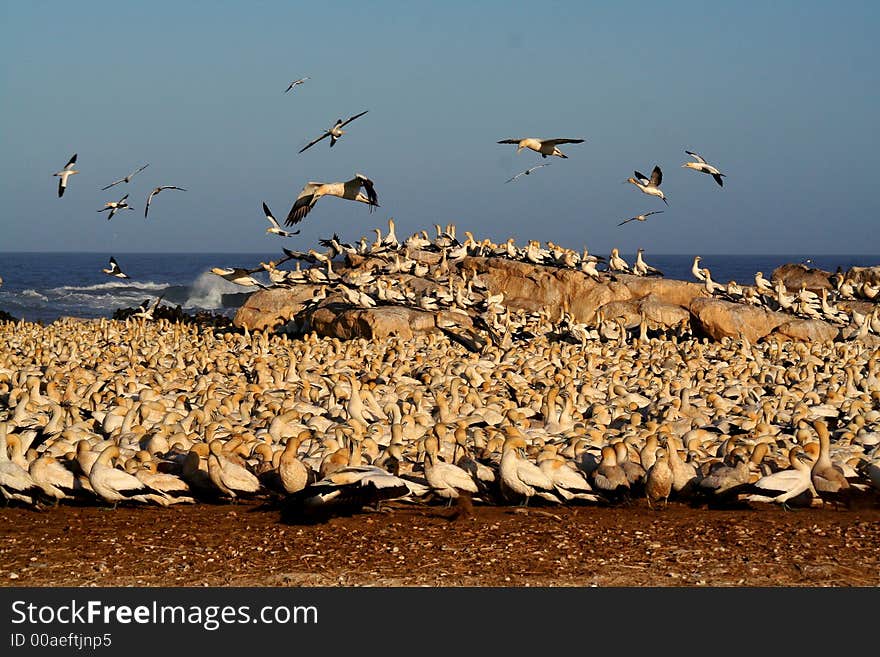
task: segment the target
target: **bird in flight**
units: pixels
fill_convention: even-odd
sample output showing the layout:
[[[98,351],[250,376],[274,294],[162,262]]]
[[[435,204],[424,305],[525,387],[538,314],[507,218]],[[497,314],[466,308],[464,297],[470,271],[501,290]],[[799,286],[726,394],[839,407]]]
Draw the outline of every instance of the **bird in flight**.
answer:
[[[302,78],[292,81],[289,85],[285,92],[286,93],[295,87],[303,83],[311,77],[307,76]]]
[[[664,192],[659,187],[662,182],[662,172],[659,166],[655,165],[652,172],[650,179],[646,176],[638,171],[634,171],[635,177],[631,177],[623,182],[633,184],[644,193],[661,198],[664,202],[668,205]]]
[[[337,120],[335,124],[321,135],[310,142],[298,152],[301,153],[322,140],[329,136],[330,138],[330,146],[331,148],[345,132],[342,128],[351,122],[367,113],[368,109],[343,121],[341,118]]]
[[[544,158],[551,156],[556,156],[565,159],[568,157],[558,148],[558,144],[575,144],[584,142],[584,139],[571,139],[565,138],[551,139],[520,138],[516,139],[506,139],[496,142],[499,144],[517,144],[517,154],[524,148],[528,148],[540,154]]]
[[[267,221],[268,220],[271,225],[266,230],[267,233],[275,234],[284,237],[292,236],[300,233],[300,230],[289,232],[282,229],[277,220],[276,220],[265,202],[262,205]]]
[[[251,269],[236,267],[214,267],[209,271],[235,284],[248,287],[259,287],[266,290],[268,288],[250,275],[263,270],[263,267]]]
[[[524,175],[530,175],[532,171],[533,171],[542,167],[549,166],[551,163],[544,163],[529,168],[526,170],[519,173],[509,179],[504,183],[509,183],[514,181],[520,177]]]
[[[157,194],[166,189],[174,189],[182,191],[188,191],[185,189],[177,186],[169,185],[155,187],[148,196],[145,208],[145,219],[147,218],[147,214],[153,197]]]
[[[126,209],[131,210],[135,209],[128,205],[127,199],[129,194],[125,194],[119,201],[112,201],[105,203],[104,207],[97,211],[100,212],[107,210],[111,210],[107,217],[108,221],[120,210]]]
[[[723,187],[723,182],[722,178],[727,175],[722,173],[715,167],[707,163],[705,159],[696,153],[686,150],[684,152],[696,160],[695,162],[688,162],[683,164],[682,167],[691,169],[711,175],[714,178],[718,185]]]
[[[626,223],[633,221],[638,221],[642,222],[646,220],[650,216],[656,214],[663,213],[662,209],[657,211],[652,211],[637,215],[623,221],[618,224],[618,226],[622,226]]]
[[[332,196],[369,204],[371,213],[374,207],[379,207],[378,200],[373,181],[362,174],[356,173],[353,179],[343,182],[326,183],[310,181],[305,185],[296,199],[285,221],[288,226],[298,223],[304,219],[322,196]]]
[[[101,187],[102,191],[106,190],[118,184],[123,183],[129,183],[134,176],[138,173],[142,171],[149,166],[149,163],[142,166],[136,170],[124,177],[113,182],[106,186],[102,188]]]
[[[105,274],[116,277],[122,279],[126,279],[131,278],[122,271],[114,257],[111,256],[109,260],[109,264],[108,268],[103,268],[102,270]]]
[[[59,176],[58,197],[63,196],[67,186],[69,177],[80,172],[74,168],[77,159],[77,155],[75,152],[68,162],[61,171],[54,173],[53,176]]]

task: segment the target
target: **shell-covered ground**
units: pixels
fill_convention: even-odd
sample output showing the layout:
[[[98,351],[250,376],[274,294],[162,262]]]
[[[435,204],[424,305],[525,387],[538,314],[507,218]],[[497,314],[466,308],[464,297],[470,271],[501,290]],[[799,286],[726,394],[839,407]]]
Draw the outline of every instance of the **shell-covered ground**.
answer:
[[[880,498],[868,493],[849,509],[814,508],[786,511],[777,505],[759,505],[751,509],[717,510],[672,503],[665,509],[651,510],[641,499],[624,508],[580,507],[503,507],[474,505],[473,516],[456,515],[454,508],[393,503],[386,511],[361,513],[314,524],[281,523],[278,510],[253,503],[131,508],[61,507],[40,512],[10,508],[0,509],[0,583],[5,586],[459,586],[608,586],[693,587],[699,586],[872,587],[880,585]]]

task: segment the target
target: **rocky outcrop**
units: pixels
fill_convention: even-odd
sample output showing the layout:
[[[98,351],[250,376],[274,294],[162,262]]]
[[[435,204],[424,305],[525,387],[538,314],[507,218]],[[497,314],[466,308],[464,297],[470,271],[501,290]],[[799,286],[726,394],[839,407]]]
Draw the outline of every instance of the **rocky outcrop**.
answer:
[[[840,332],[838,328],[822,320],[795,319],[784,323],[778,326],[773,332],[792,339],[809,342],[822,342],[831,341],[837,338]]]
[[[493,332],[486,327],[491,318],[481,317],[476,329],[474,319],[486,312],[485,303],[467,309],[450,307],[448,300],[440,304],[441,310],[429,310],[417,301],[422,294],[440,297],[470,285],[482,290],[477,297],[502,295],[501,308],[541,313],[555,322],[567,314],[570,321],[594,326],[601,321],[634,329],[644,320],[648,329],[675,330],[689,328],[715,339],[744,338],[754,343],[773,334],[786,339],[822,342],[840,337],[840,329],[824,321],[803,319],[791,314],[710,296],[704,286],[687,281],[629,275],[602,275],[599,280],[571,267],[542,265],[501,257],[466,257],[451,261],[432,251],[408,253],[429,268],[425,275],[384,271],[390,261],[381,258],[350,256],[338,272],[346,277],[355,270],[371,269],[376,277],[385,277],[389,287],[406,290],[410,297],[405,303],[380,303],[374,307],[359,307],[341,295],[345,288],[331,285],[305,284],[261,290],[250,295],[235,317],[234,325],[255,330],[275,330],[290,326],[297,330],[312,330],[320,335],[345,339],[383,339],[395,336],[407,339],[418,333],[441,330],[473,340],[480,331]],[[794,288],[830,285],[824,273],[799,265],[787,265],[773,273]],[[327,297],[316,302],[315,291],[325,286]],[[500,335],[497,325],[491,338],[497,341]],[[373,285],[371,294],[375,297],[378,289]],[[436,283],[449,278],[453,283]]]
[[[800,263],[788,263],[776,268],[772,273],[771,280],[774,284],[781,279],[788,291],[799,291],[804,287],[808,290],[818,293],[822,289],[832,290],[834,286],[831,282],[831,273],[820,269],[812,268]]]
[[[751,342],[756,342],[768,335],[780,325],[790,320],[789,316],[764,309],[713,298],[697,298],[690,305],[690,310],[698,325],[707,335],[716,340],[724,338],[744,338]]]
[[[305,303],[313,298],[315,291],[319,286],[311,284],[298,286],[291,288],[272,288],[265,290],[261,290],[250,295],[236,313],[233,322],[234,326],[251,330],[271,330],[283,325],[293,318],[305,308]]]

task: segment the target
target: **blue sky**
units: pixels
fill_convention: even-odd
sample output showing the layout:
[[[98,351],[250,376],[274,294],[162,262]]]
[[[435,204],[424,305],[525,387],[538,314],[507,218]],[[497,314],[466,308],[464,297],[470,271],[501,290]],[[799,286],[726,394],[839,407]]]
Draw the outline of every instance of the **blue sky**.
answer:
[[[877,64],[880,10],[876,2],[589,3],[440,2],[146,2],[3,2],[0,17],[2,116],[0,139],[1,251],[266,251],[309,248],[334,232],[352,242],[395,219],[399,236],[451,222],[479,238],[551,241],[592,252],[707,253],[871,254],[880,252],[876,184],[880,87]],[[262,201],[283,218],[305,182],[346,180],[357,171],[373,178],[382,208],[370,215],[366,206],[330,198],[321,200],[292,239],[266,235]],[[537,154],[497,144],[498,139],[523,136],[585,138],[563,150],[570,156],[507,185],[510,176],[543,160]],[[655,163],[662,166],[669,207],[622,182],[637,169],[648,174]],[[325,141],[299,155],[297,151],[334,121],[368,109],[331,151]],[[686,149],[698,151],[728,175],[722,189],[710,177],[682,168]],[[80,172],[60,200],[53,176],[76,151]],[[119,213],[109,223],[97,209],[127,192],[135,212]],[[164,183],[188,188],[157,195],[145,221],[142,212],[149,190]],[[99,189],[145,163],[151,164],[128,185]],[[666,211],[643,222],[616,226],[624,218],[653,209]],[[312,78],[289,94],[283,93],[291,79]]]

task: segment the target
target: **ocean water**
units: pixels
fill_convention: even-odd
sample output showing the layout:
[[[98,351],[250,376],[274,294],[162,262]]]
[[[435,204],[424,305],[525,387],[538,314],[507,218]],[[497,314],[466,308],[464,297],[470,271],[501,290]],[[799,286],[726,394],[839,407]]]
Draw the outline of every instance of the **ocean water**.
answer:
[[[101,269],[108,266],[109,255],[97,253],[0,253],[0,309],[20,319],[47,323],[64,316],[87,318],[111,317],[116,309],[139,306],[145,300],[164,295],[163,302],[173,306],[179,305],[187,312],[206,310],[231,317],[252,289],[235,285],[209,272],[215,266],[259,267],[259,263],[280,258],[280,253],[155,254],[133,253],[113,254],[119,265],[132,278],[122,280],[105,275]],[[742,284],[752,284],[756,270],[768,277],[781,264],[805,261],[802,255],[709,255],[702,255],[702,265],[710,268],[713,280],[723,283],[734,280]],[[691,271],[693,255],[663,255],[645,256],[646,262],[662,271],[666,278],[694,280]],[[853,266],[880,265],[880,255],[844,256],[810,256],[810,266],[833,272],[839,267],[845,270]],[[620,254],[632,265],[636,254]],[[269,282],[261,271],[254,277],[265,283]],[[291,261],[281,268],[294,265]]]

